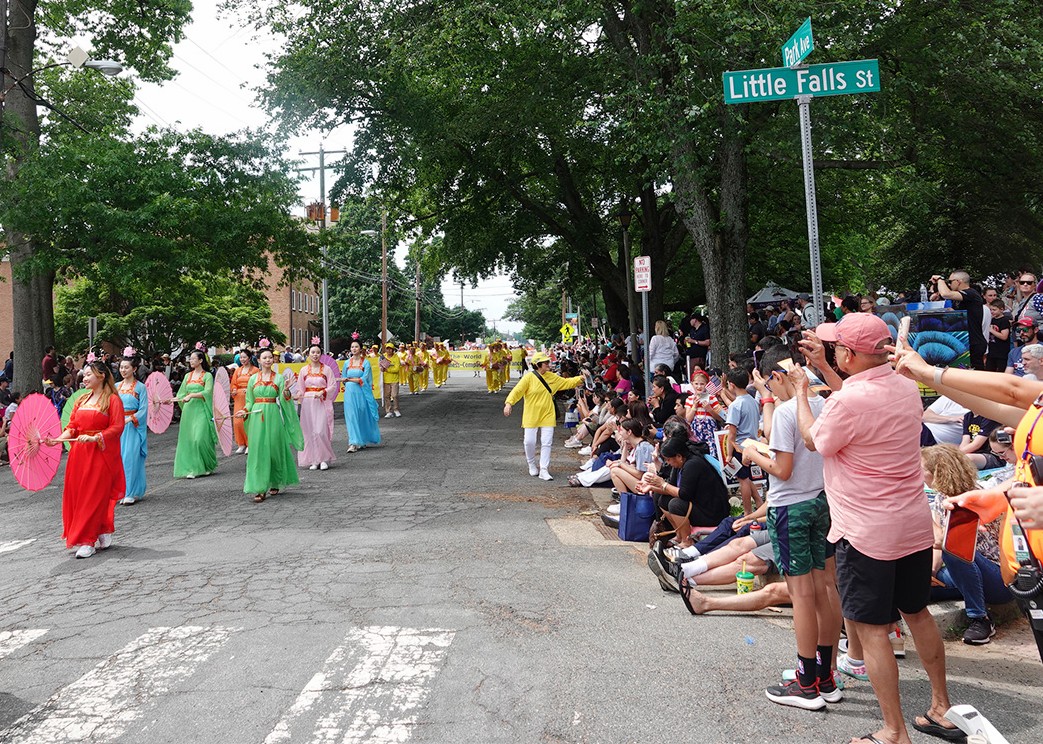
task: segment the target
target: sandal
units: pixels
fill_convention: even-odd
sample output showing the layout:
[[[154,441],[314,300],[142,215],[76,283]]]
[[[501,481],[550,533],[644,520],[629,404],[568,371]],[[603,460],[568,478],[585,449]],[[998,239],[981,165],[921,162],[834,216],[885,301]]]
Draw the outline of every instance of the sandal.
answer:
[[[865,735],[860,737],[855,741],[867,741],[871,744],[888,744],[875,737],[874,733],[869,733]]]
[[[691,603],[691,594],[692,588],[687,579],[683,579],[680,583],[679,592],[685,606],[692,616],[697,614]],[[878,741],[873,744],[880,744]]]
[[[274,488],[269,490],[268,495],[275,496],[273,495],[278,495],[280,491]]]
[[[954,726],[950,728],[941,724],[930,716],[928,711],[919,716],[927,722],[921,725],[915,718],[913,724],[914,729],[926,734],[940,738],[949,741],[962,742],[966,740],[966,734],[960,729]]]
[[[262,493],[254,495],[253,502],[256,503],[262,503],[266,499],[266,495]]]

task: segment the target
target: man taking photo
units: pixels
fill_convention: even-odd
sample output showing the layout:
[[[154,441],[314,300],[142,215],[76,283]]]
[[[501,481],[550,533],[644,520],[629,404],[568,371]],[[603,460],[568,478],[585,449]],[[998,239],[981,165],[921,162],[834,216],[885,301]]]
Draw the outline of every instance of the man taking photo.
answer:
[[[971,367],[978,370],[984,370],[987,344],[983,329],[984,301],[980,293],[970,285],[970,275],[964,271],[953,271],[947,280],[939,275],[933,276],[931,280],[936,289],[936,295],[941,299],[953,301],[956,308],[966,311],[967,315]]]

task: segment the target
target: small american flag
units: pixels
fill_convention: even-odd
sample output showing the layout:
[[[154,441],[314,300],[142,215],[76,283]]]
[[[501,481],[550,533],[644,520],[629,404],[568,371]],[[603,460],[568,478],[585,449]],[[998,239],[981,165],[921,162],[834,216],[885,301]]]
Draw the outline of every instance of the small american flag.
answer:
[[[706,389],[706,392],[711,395],[716,395],[723,389],[722,380],[716,375],[714,375],[709,378]]]

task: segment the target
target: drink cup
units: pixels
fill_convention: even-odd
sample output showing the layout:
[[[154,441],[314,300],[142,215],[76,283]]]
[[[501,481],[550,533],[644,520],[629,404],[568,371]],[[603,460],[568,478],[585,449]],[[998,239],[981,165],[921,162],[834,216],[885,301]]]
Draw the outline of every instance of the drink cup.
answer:
[[[736,573],[736,589],[738,595],[751,593],[754,589],[754,574],[747,571],[740,571]]]

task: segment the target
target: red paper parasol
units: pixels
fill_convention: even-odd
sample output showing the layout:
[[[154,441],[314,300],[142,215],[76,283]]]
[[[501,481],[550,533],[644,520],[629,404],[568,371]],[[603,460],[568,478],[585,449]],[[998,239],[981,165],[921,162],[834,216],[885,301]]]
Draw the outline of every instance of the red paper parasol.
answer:
[[[154,434],[163,434],[168,428],[173,418],[173,404],[165,402],[171,400],[174,396],[172,388],[168,379],[162,372],[156,371],[149,375],[145,382],[149,407],[147,417],[147,426]]]
[[[29,491],[38,491],[49,485],[56,474],[61,457],[62,448],[61,444],[47,445],[41,441],[46,438],[58,438],[62,430],[58,414],[53,404],[46,396],[34,393],[28,396],[19,404],[11,423],[8,445],[11,467],[16,480]]]
[[[234,433],[232,423],[232,416],[227,393],[222,394],[222,389],[218,385],[213,398],[214,420],[218,435],[219,442],[222,450],[226,456],[230,456],[234,439]]]
[[[230,379],[226,368],[222,366],[218,366],[215,372],[215,384],[223,390],[225,399],[230,398]],[[219,392],[215,390],[214,394],[216,398]]]

